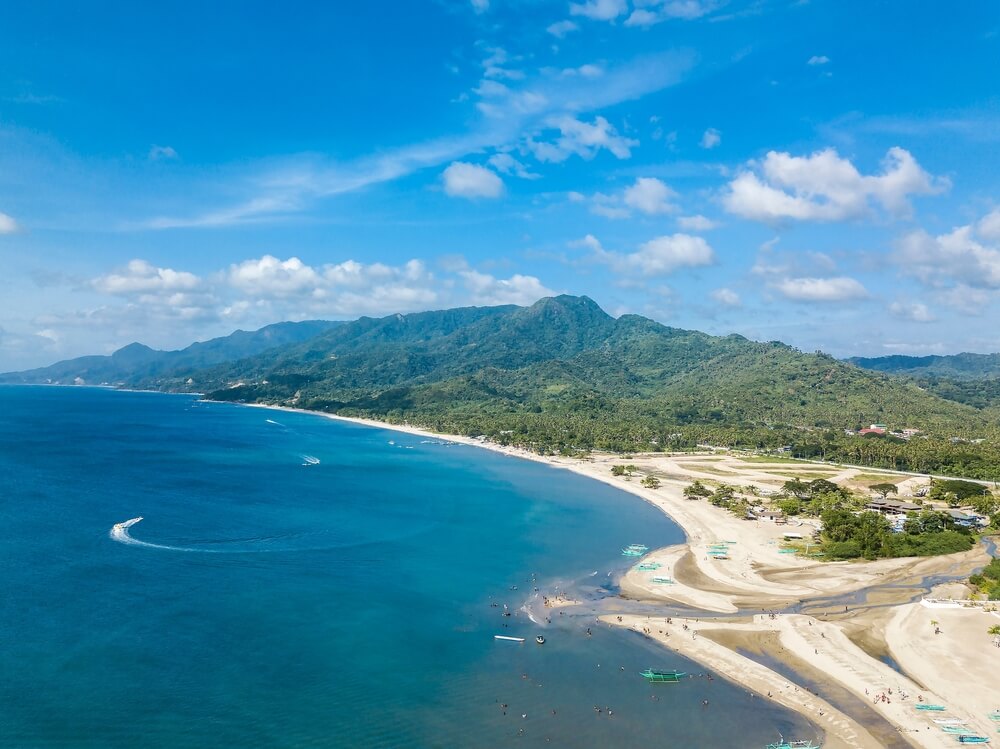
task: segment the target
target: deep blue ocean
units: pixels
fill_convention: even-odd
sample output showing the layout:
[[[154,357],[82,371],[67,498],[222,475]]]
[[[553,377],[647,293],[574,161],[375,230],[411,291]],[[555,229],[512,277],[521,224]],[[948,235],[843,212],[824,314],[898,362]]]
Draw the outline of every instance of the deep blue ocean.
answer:
[[[624,569],[620,548],[636,541],[655,547],[683,541],[680,530],[656,510],[631,495],[558,469],[473,448],[305,415],[203,402],[194,397],[80,388],[0,387],[0,747],[172,747],[646,747],[761,747],[779,733],[812,735],[806,722],[719,678],[650,687],[636,673],[647,667],[704,671],[632,634],[603,628],[576,611],[536,625],[519,609],[539,585],[609,585],[608,571]],[[142,516],[118,542],[109,535],[114,524]],[[524,645],[494,641],[494,633],[526,636]]]

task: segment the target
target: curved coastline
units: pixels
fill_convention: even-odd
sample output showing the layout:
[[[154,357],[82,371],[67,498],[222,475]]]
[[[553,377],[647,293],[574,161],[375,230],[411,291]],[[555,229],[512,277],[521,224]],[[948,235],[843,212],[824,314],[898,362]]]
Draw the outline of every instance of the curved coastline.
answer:
[[[901,606],[916,607],[908,588],[934,575],[966,576],[989,557],[981,545],[968,552],[942,557],[896,559],[849,563],[824,563],[781,554],[777,544],[783,533],[775,526],[763,529],[759,520],[748,534],[749,524],[705,503],[684,501],[679,483],[707,476],[672,465],[658,490],[610,476],[611,455],[585,460],[537,455],[527,450],[463,436],[442,434],[411,426],[268,404],[237,404],[251,407],[307,414],[481,448],[567,470],[622,489],[656,506],[683,530],[687,543],[652,551],[643,561],[653,561],[672,574],[669,585],[658,585],[651,579],[657,575],[631,570],[619,581],[622,595],[645,600],[679,603],[725,619],[709,619],[683,630],[683,636],[670,637],[671,625],[650,626],[650,617],[631,615],[600,617],[605,624],[633,630],[780,705],[798,712],[826,732],[824,746],[829,749],[882,747],[887,745],[857,720],[800,684],[724,643],[730,634],[774,636],[781,645],[778,656],[793,674],[797,663],[806,663],[866,703],[874,722],[887,721],[898,733],[901,744],[916,747],[951,747],[950,737],[933,730],[913,707],[915,696],[947,704],[924,685],[875,658],[858,629],[874,635],[877,649],[897,654],[888,637],[887,621],[899,621]],[[806,603],[813,598],[816,617],[804,614],[749,615],[751,610],[780,610]],[[832,600],[860,592],[867,595],[855,612],[832,610]],[[722,538],[735,539],[727,565],[705,552]],[[941,693],[957,697],[970,688],[954,676],[939,688]],[[962,714],[970,725],[990,728],[980,716]],[[872,694],[896,693],[896,702],[872,701]],[[869,603],[867,591],[879,589],[880,601]],[[667,455],[643,456],[642,461],[669,459]],[[906,670],[917,665],[899,661]]]

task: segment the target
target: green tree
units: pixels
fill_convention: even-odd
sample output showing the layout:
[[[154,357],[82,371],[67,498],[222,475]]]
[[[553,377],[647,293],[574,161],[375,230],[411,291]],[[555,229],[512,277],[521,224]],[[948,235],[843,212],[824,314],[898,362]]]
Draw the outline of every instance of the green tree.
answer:
[[[889,494],[898,494],[898,485],[887,482],[885,483],[879,483],[868,486],[870,489],[880,495],[882,499],[886,499]]]
[[[701,483],[699,480],[696,480],[684,489],[684,496],[688,499],[699,499],[711,496],[712,491]]]
[[[796,498],[802,501],[807,500],[811,497],[811,492],[809,484],[797,478],[787,481],[782,485],[783,492]]]
[[[641,482],[643,486],[652,489],[656,489],[660,487],[660,482],[658,478],[651,475],[647,475]]]
[[[611,474],[617,477],[624,476],[626,472],[626,467],[623,465],[612,465],[611,470]]]
[[[730,503],[735,497],[735,491],[733,487],[722,483],[711,496],[709,500],[714,506],[728,507]]]
[[[867,559],[874,559],[883,554],[887,539],[891,533],[891,527],[887,519],[879,513],[873,512],[862,512],[859,517],[859,521],[852,540],[857,541],[861,554]]]

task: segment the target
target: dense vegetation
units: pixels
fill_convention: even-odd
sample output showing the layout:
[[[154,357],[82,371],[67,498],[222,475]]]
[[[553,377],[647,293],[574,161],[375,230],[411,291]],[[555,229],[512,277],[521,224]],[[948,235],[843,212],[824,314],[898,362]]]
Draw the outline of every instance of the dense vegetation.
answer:
[[[128,385],[171,390],[199,390],[218,400],[272,403],[424,426],[440,432],[479,435],[545,452],[684,450],[703,442],[760,451],[788,447],[792,455],[883,467],[993,479],[1000,469],[998,412],[940,398],[909,381],[841,362],[821,353],[807,354],[778,342],[754,342],[737,335],[721,337],[667,327],[634,314],[613,319],[588,298],[560,296],[526,307],[465,308],[358,320],[333,327],[312,337],[239,359],[135,375]],[[906,442],[890,436],[860,438],[844,432],[875,422],[924,430],[923,436]]]
[[[965,353],[951,356],[927,356],[923,357],[893,356],[874,358],[856,358],[849,360],[860,367],[885,373],[909,378],[920,387],[943,398],[982,409],[1000,406],[1000,354],[978,354]]]
[[[779,496],[772,499],[772,504],[789,516],[809,516],[821,519],[820,551],[828,559],[869,559],[947,554],[971,549],[976,540],[973,530],[961,526],[947,513],[929,507],[908,515],[901,532],[895,532],[886,518],[877,512],[863,511],[867,498],[856,494],[826,479],[816,479],[808,482],[793,478],[785,483]],[[741,519],[753,517],[753,511],[762,507],[763,501],[746,490],[722,484],[713,490],[696,481],[684,489],[684,495],[690,500],[706,499],[714,505],[725,508]]]
[[[1000,559],[994,559],[978,574],[970,577],[970,583],[978,588],[980,592],[987,596],[991,600],[1000,600]]]

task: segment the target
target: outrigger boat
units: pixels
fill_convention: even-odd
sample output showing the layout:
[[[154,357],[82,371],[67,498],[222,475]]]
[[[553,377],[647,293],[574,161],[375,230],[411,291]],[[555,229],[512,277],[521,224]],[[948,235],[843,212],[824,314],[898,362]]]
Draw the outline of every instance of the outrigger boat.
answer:
[[[786,741],[782,739],[779,742],[768,744],[765,749],[822,749],[822,744],[815,744],[810,740],[802,740]]]
[[[674,683],[678,682],[683,678],[687,676],[686,672],[682,672],[677,670],[663,670],[647,669],[639,674],[652,683]]]
[[[519,637],[499,635],[494,635],[494,640],[509,641],[523,643],[525,640],[525,638]]]
[[[946,726],[941,726],[943,732],[951,734],[970,735],[975,735],[976,732],[963,725],[950,725]]]
[[[947,708],[942,705],[928,704],[915,704],[915,709],[922,711],[943,711]]]
[[[985,744],[990,742],[990,738],[988,737],[977,735],[961,735],[957,737],[959,742],[965,744]]]
[[[622,549],[622,554],[626,556],[641,556],[648,551],[648,546],[641,544],[632,544]]]

